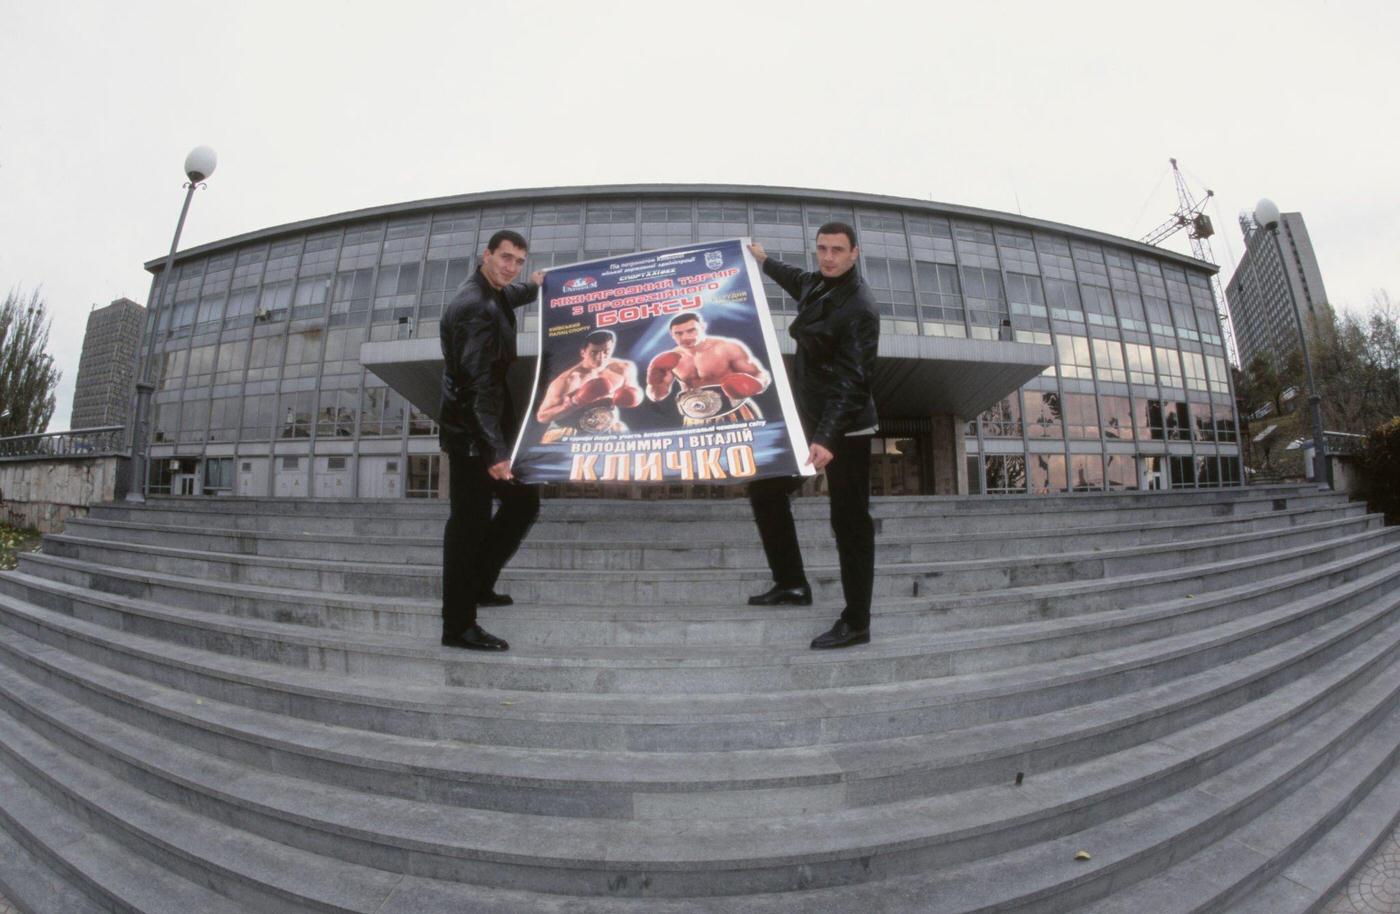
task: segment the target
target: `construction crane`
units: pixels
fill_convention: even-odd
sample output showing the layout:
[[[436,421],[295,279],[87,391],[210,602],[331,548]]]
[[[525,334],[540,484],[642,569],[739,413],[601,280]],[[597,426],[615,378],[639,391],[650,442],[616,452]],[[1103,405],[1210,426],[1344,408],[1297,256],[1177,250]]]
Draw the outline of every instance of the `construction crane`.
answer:
[[[1188,236],[1193,254],[1197,259],[1216,264],[1209,240],[1215,232],[1211,219],[1204,211],[1207,204],[1214,196],[1214,191],[1207,188],[1198,200],[1190,190],[1175,158],[1170,158],[1170,162],[1175,180],[1178,200],[1178,207],[1171,217],[1141,239],[1143,243],[1156,246],[1184,228],[1188,230]],[[1218,318],[1224,337],[1228,361],[1238,367],[1238,356],[1223,289],[1218,272],[1212,275],[1212,287]]]

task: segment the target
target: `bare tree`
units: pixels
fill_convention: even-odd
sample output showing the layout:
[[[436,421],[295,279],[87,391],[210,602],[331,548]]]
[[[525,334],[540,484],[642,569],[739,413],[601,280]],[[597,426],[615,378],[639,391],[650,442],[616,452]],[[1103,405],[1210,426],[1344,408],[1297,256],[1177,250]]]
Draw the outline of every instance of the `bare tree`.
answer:
[[[51,319],[39,290],[32,291],[27,297],[17,289],[11,289],[0,308],[0,437],[43,433],[55,409],[55,391],[61,375],[47,349]]]

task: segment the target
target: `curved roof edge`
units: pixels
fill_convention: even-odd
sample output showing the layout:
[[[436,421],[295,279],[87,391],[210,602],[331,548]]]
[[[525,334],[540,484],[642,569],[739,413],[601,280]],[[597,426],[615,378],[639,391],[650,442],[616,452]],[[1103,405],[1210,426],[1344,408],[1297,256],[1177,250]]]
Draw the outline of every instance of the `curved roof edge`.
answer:
[[[857,205],[886,206],[981,219],[1033,229],[1047,230],[1145,253],[1209,273],[1219,272],[1219,266],[1193,257],[1102,232],[1051,221],[982,208],[885,195],[845,191],[759,185],[712,184],[693,183],[687,184],[630,184],[547,187],[501,190],[423,199],[344,212],[260,229],[194,247],[177,253],[176,262],[231,246],[307,232],[324,226],[461,206],[474,206],[565,197],[587,198],[695,195],[760,197],[803,200],[824,199]],[[163,255],[146,262],[143,267],[152,273],[160,273],[167,257]]]

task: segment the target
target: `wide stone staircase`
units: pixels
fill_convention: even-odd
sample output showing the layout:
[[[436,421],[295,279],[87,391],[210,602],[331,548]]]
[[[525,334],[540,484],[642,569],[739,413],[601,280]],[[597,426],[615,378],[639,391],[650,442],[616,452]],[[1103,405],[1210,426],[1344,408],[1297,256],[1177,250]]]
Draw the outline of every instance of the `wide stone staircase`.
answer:
[[[800,500],[795,507],[818,606],[757,609],[744,601],[769,583],[755,531],[743,502],[552,501],[500,583],[517,605],[482,612],[484,627],[512,641],[508,654],[477,654],[438,647],[441,502],[153,498],[146,506],[100,505],[0,578],[0,892],[29,912],[684,912],[1300,912],[1315,908],[1395,825],[1400,808],[1400,534],[1343,497],[1293,485],[1249,489],[1039,498],[877,498],[878,558],[873,644],[848,651],[810,652],[806,643],[837,617],[841,594],[824,499]]]

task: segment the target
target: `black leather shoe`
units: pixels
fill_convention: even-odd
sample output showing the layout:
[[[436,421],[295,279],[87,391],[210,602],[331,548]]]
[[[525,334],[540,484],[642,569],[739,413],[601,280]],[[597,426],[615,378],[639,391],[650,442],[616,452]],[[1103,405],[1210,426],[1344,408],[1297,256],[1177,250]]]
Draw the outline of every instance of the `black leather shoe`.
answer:
[[[810,586],[805,583],[795,587],[786,587],[775,585],[766,592],[749,598],[747,604],[757,606],[788,605],[812,605],[812,595]]]
[[[513,600],[510,595],[493,592],[488,592],[476,598],[476,606],[496,607],[513,605]]]
[[[815,650],[843,648],[870,643],[870,628],[860,629],[854,629],[843,620],[838,620],[831,630],[819,636],[812,641],[810,647]]]
[[[507,642],[486,632],[478,625],[473,625],[456,634],[443,634],[441,640],[443,646],[472,650],[485,651],[505,651],[510,648]]]

